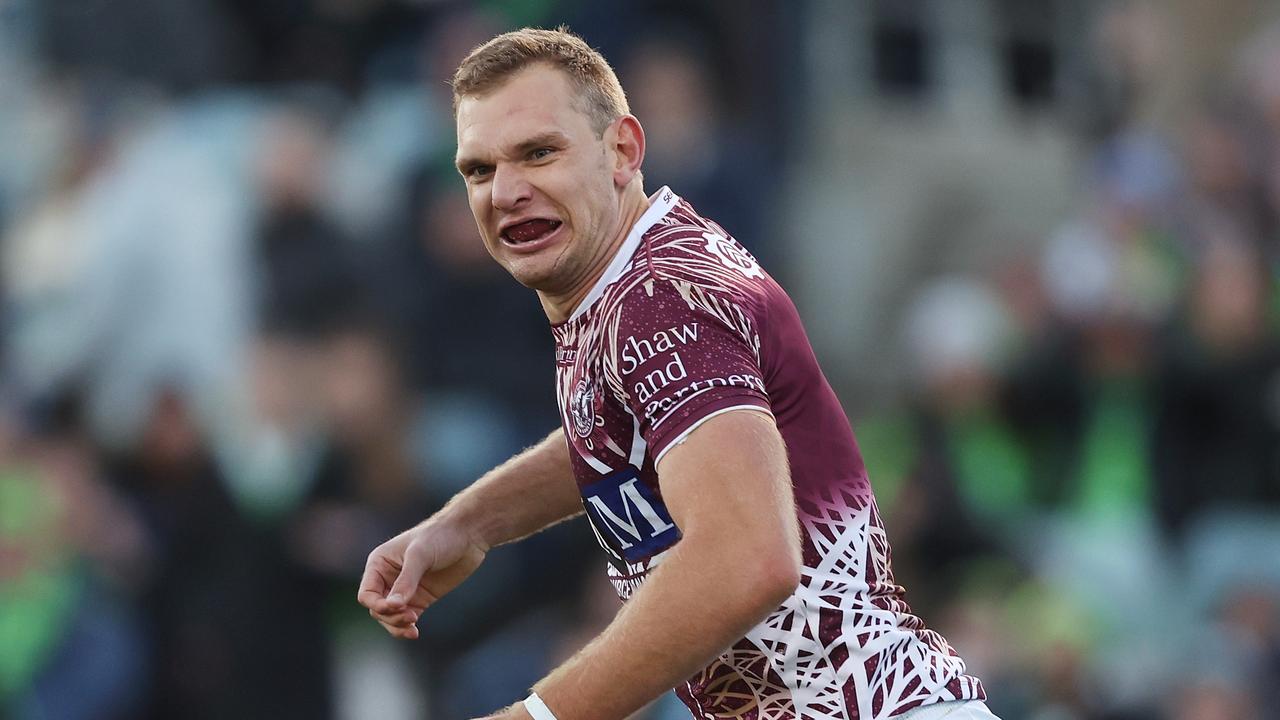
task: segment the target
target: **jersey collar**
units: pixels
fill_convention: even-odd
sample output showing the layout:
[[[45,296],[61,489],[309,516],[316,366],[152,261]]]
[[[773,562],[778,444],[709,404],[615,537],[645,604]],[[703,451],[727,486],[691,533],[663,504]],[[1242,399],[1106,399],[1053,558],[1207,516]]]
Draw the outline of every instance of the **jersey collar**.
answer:
[[[680,197],[670,190],[666,185],[649,197],[650,205],[633,226],[609,265],[588,294],[573,312],[566,322],[572,322],[585,313],[603,294],[606,288],[624,273],[646,233],[680,201]]]

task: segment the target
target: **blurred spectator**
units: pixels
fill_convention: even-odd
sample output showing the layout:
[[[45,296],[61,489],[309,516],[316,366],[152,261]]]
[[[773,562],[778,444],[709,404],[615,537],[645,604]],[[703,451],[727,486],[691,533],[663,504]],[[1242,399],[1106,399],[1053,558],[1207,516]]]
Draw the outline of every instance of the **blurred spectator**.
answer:
[[[1125,132],[1101,143],[1094,169],[1097,187],[1078,218],[1062,226],[1049,240],[1041,265],[1042,282],[1051,306],[1051,323],[1058,337],[1039,341],[1033,364],[1023,367],[1014,389],[1022,405],[1021,420],[1061,424],[1057,435],[1072,440],[1057,465],[1066,471],[1061,488],[1050,493],[1083,515],[1145,517],[1153,490],[1151,436],[1155,392],[1148,379],[1155,361],[1151,344],[1155,328],[1173,305],[1182,272],[1180,253],[1169,216],[1179,185],[1177,164],[1164,139],[1146,132]],[[1037,395],[1050,399],[1044,418],[1035,419]]]
[[[456,490],[510,455],[511,450],[540,438],[557,425],[553,391],[553,354],[549,327],[534,293],[515,282],[489,256],[478,236],[462,185],[452,168],[435,171],[424,169],[412,180],[407,210],[374,262],[380,308],[391,321],[405,351],[406,375],[412,387],[427,394],[420,436],[441,482]]]
[[[1002,418],[997,403],[997,371],[1007,328],[1004,313],[993,294],[975,282],[953,277],[937,281],[923,291],[907,317],[906,338],[920,387],[913,423],[916,454],[903,487],[898,491],[889,520],[901,582],[909,588],[912,605],[926,614],[950,595],[973,563],[997,551],[999,540],[1013,535],[1014,510],[1026,506],[1027,467]]]
[[[202,425],[212,424],[234,385],[248,325],[245,197],[236,182],[236,154],[229,151],[242,131],[240,111],[229,102],[186,112],[155,107],[128,115],[130,132],[108,133],[101,141],[114,152],[90,154],[77,184],[62,187],[68,194],[55,196],[47,222],[28,226],[31,235],[11,237],[5,245],[42,261],[43,274],[14,288],[16,310],[10,333],[12,378],[18,391],[29,397],[57,393],[73,377],[85,379],[88,417],[94,436],[118,448],[132,443],[144,422],[156,385],[167,378],[184,377]]]
[[[379,332],[368,326],[350,323],[327,337],[323,349],[319,402],[320,416],[326,419],[327,441],[305,504],[291,523],[291,550],[312,569],[346,583],[358,581],[369,548],[422,519],[448,499],[434,490],[423,469],[415,464],[410,435],[412,408],[391,348]]]
[[[984,565],[972,571],[965,586],[955,589],[955,598],[940,617],[940,629],[949,637],[955,636],[958,650],[966,655],[971,669],[1001,686],[1002,692],[989,698],[988,703],[1002,717],[1039,718],[1099,718],[1104,716],[1097,680],[1088,660],[1097,636],[1093,619],[1067,596],[1035,580],[1024,578],[993,565]]]
[[[650,32],[632,46],[620,72],[633,113],[641,120],[646,132],[645,178],[651,191],[666,184],[694,204],[705,216],[716,218],[730,234],[767,261],[772,248],[761,211],[771,186],[760,164],[766,155],[753,148],[748,128],[724,113],[727,103],[717,90],[723,87],[722,72],[709,53],[710,44],[689,29],[673,26]]]
[[[88,328],[84,319],[84,282],[91,272],[92,231],[86,205],[96,178],[117,158],[120,142],[107,122],[94,121],[89,99],[84,92],[67,89],[57,94],[50,125],[63,130],[65,145],[45,192],[33,203],[22,208],[3,229],[3,300],[11,315],[5,337],[11,372],[10,383],[29,398],[56,393],[59,386],[84,368]]]
[[[1246,690],[1260,709],[1274,710],[1280,700],[1280,586],[1265,583],[1243,584],[1234,586],[1226,596],[1221,613],[1226,635],[1241,648],[1247,659],[1247,679],[1250,690]]]
[[[1237,585],[1226,589],[1213,622],[1195,635],[1196,649],[1183,664],[1185,672],[1170,709],[1170,717],[1176,720],[1215,720],[1219,718],[1268,718],[1274,716],[1277,682],[1280,678],[1280,634],[1277,629],[1280,618],[1280,596],[1273,585]]]
[[[1260,717],[1257,706],[1241,683],[1235,681],[1212,678],[1192,678],[1176,694],[1176,701],[1171,704],[1169,717],[1173,720],[1223,720],[1234,719],[1253,720]]]
[[[264,333],[313,340],[336,325],[336,318],[360,305],[361,300],[344,239],[321,205],[324,182],[329,176],[330,140],[320,118],[299,109],[285,109],[267,119],[257,159],[260,204],[255,243],[260,280],[258,318]]]
[[[1082,385],[1084,380],[1078,349],[1079,337],[1054,305],[1045,277],[1035,259],[1022,257],[1012,261],[997,277],[997,289],[1013,320],[1016,348],[1003,375],[1002,404],[1019,443],[1026,448],[1028,467],[1033,479],[1028,488],[1030,504],[1038,514],[1064,508],[1071,498],[1075,454],[1079,444],[1084,409]]]
[[[1176,533],[1197,515],[1217,508],[1248,507],[1280,510],[1280,483],[1275,482],[1280,464],[1280,411],[1275,400],[1280,381],[1280,351],[1273,333],[1268,332],[1266,317],[1270,288],[1266,268],[1257,249],[1229,239],[1209,239],[1202,251],[1184,308],[1164,343],[1159,379],[1160,408],[1155,427],[1155,458],[1158,473],[1157,504],[1165,529]]]
[[[1250,244],[1259,244],[1268,232],[1275,229],[1267,207],[1266,186],[1262,179],[1267,170],[1265,156],[1258,155],[1258,139],[1238,110],[1210,105],[1191,119],[1186,130],[1185,152],[1191,202],[1190,217],[1184,220],[1192,225],[1192,250],[1201,251],[1196,236],[1209,234],[1193,225],[1231,225],[1239,228],[1236,232]]]
[[[412,46],[388,53],[395,62],[375,61],[370,68],[370,84],[345,116],[338,132],[327,202],[352,237],[366,245],[381,242],[389,218],[393,218],[405,203],[417,203],[417,198],[407,197],[413,189],[410,179],[416,169],[438,157],[452,157],[454,134],[450,83],[454,69],[470,49],[507,28],[493,8],[453,3],[436,8],[425,29],[414,29]]]
[[[1124,0],[1099,6],[1092,23],[1089,41],[1084,49],[1088,58],[1087,70],[1081,75],[1076,101],[1070,110],[1076,116],[1087,139],[1091,141],[1101,140],[1128,126],[1148,126],[1159,118],[1160,113],[1167,110],[1172,83],[1170,79],[1174,40],[1168,15],[1160,4],[1138,0]]]
[[[150,558],[137,513],[102,481],[100,461],[85,435],[75,394],[67,394],[34,410],[24,428],[5,417],[0,442],[0,564],[0,716],[8,710],[17,718],[128,718],[138,713],[149,659],[145,652],[144,629],[133,594]]]
[[[142,511],[156,558],[141,599],[153,626],[150,639],[153,672],[146,712],[141,716],[155,718],[184,717],[327,717],[331,716],[327,650],[323,627],[323,589],[286,559],[273,528],[248,522],[227,490],[223,474],[181,395],[169,389],[159,395],[136,450],[118,460],[113,475]]]
[[[440,634],[427,631],[418,647],[398,646],[387,638],[366,639],[365,633],[352,634],[351,628],[367,629],[367,615],[349,601],[351,587],[359,582],[368,550],[403,529],[428,516],[446,500],[431,484],[426,470],[416,463],[411,441],[412,399],[407,393],[393,350],[384,334],[367,321],[349,319],[325,336],[312,363],[318,375],[310,392],[294,399],[310,404],[322,423],[323,437],[313,437],[312,473],[295,510],[283,520],[281,531],[287,557],[323,582],[321,600],[328,609],[329,645],[339,673],[335,683],[337,707],[361,717],[380,715],[388,708],[402,707],[406,716],[423,713],[421,667],[424,663],[434,674],[447,659],[447,650],[436,641]],[[353,685],[353,678],[376,674],[380,689],[377,693]],[[446,630],[445,636],[467,635],[470,626]]]

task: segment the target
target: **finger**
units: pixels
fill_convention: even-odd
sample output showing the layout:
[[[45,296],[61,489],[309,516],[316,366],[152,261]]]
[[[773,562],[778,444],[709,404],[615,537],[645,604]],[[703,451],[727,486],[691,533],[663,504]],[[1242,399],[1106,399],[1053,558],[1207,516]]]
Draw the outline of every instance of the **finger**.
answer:
[[[368,597],[368,603],[361,603],[366,607],[372,611],[382,614],[392,614],[414,609],[409,607],[404,603],[394,604],[388,598],[378,597]]]
[[[429,564],[428,552],[416,543],[410,543],[405,550],[400,573],[395,581],[387,598],[388,607],[394,610],[402,608],[412,599]]]
[[[413,640],[419,638],[419,632],[416,625],[410,625],[406,627],[398,627],[379,621],[383,628],[391,635],[398,638]]]
[[[391,635],[398,637],[404,632],[404,629],[388,623],[377,617],[378,624]]]
[[[420,617],[415,611],[409,610],[392,613],[380,613],[370,610],[371,617],[380,622],[398,627],[405,627],[416,623]]]
[[[406,607],[408,601],[397,603],[390,602],[386,596],[389,584],[383,571],[378,568],[383,565],[378,559],[371,556],[362,579],[360,588],[357,594],[357,602],[372,612],[390,614],[400,610],[409,610],[420,613],[420,608]]]
[[[383,600],[387,588],[385,580],[377,567],[378,563],[372,555],[368,561],[357,592],[357,601],[363,606],[373,609],[375,604]]]

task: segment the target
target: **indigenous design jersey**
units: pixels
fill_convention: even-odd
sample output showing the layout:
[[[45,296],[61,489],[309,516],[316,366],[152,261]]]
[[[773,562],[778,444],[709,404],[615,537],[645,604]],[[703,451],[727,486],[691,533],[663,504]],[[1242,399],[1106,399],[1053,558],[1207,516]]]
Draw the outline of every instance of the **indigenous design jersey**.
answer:
[[[889,546],[851,429],[835,395],[822,374],[790,299],[744,248],[665,187],[658,191],[599,282],[570,319],[555,327],[558,399],[575,475],[592,528],[610,559],[609,576],[622,599],[628,598],[681,535],[661,498],[656,463],[701,423],[721,413],[739,410],[771,413],[787,446],[802,536],[804,566],[801,585],[788,600],[724,654],[676,690],[696,718],[876,720],[941,701],[985,698],[983,688],[944,639],[913,615],[891,573]]]

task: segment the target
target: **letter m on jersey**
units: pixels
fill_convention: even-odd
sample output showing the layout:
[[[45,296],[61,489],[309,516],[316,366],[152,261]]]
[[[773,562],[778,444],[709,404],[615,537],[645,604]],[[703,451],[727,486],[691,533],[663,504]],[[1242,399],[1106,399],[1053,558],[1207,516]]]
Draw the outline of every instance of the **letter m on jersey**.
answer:
[[[632,465],[582,489],[584,507],[597,537],[604,549],[617,558],[630,563],[640,562],[672,545],[681,536],[665,506],[652,490],[639,479],[637,471]]]

